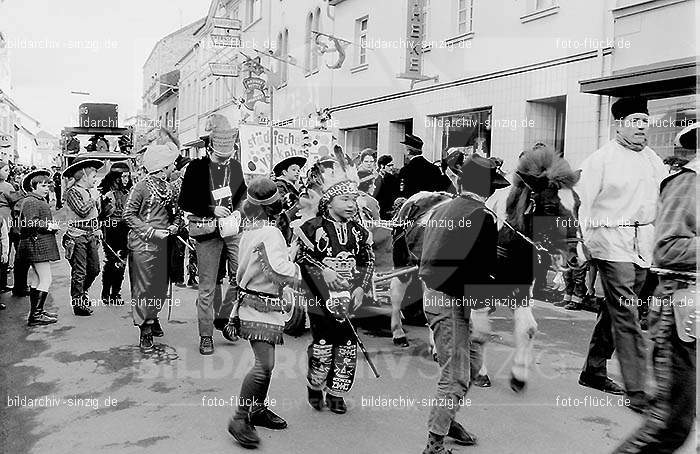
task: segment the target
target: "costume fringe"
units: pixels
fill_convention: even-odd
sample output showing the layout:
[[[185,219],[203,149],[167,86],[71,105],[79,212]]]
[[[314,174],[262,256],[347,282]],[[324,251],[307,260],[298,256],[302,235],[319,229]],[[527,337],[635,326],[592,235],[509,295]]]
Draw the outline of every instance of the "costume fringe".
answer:
[[[270,324],[262,322],[257,322],[245,320],[241,320],[240,333],[239,332],[240,337],[249,340],[264,341],[276,345],[283,345],[283,326],[279,325]]]

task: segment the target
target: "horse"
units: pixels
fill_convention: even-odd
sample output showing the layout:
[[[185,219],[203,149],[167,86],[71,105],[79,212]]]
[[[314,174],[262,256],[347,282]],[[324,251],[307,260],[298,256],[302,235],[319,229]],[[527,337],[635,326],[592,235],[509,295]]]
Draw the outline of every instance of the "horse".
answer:
[[[515,355],[511,371],[510,386],[517,393],[526,387],[534,339],[537,329],[530,302],[534,271],[544,252],[552,255],[569,254],[575,251],[576,233],[574,215],[576,196],[573,189],[580,176],[580,172],[572,170],[568,162],[557,153],[547,147],[537,146],[521,155],[505,205],[505,217],[489,210],[501,225],[498,236],[498,269],[496,279],[504,298],[499,298],[501,302],[506,301],[513,311],[514,323]],[[394,219],[394,262],[395,268],[419,265],[425,226],[436,208],[452,199],[455,195],[447,193],[421,192],[409,198],[401,207]],[[401,318],[402,303],[408,286],[414,278],[415,274],[393,278],[390,285],[392,310],[391,328],[394,344],[408,346]],[[486,338],[490,329],[486,311],[473,309],[471,319],[474,337]],[[483,355],[473,369],[480,369],[479,375],[486,374]]]

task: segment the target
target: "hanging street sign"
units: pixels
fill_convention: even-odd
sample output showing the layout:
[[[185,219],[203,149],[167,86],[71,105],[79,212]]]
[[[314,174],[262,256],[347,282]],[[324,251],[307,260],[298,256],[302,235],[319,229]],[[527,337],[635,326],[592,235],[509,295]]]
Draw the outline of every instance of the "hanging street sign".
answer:
[[[209,63],[211,73],[215,76],[226,77],[239,77],[239,64],[214,63]]]
[[[224,47],[237,48],[241,47],[241,38],[240,34],[229,33],[228,30],[223,30],[219,33],[212,32],[211,36],[214,47]]]
[[[241,21],[237,19],[233,19],[222,17],[212,17],[212,23],[213,27],[223,29],[236,30],[240,30],[242,25]]]

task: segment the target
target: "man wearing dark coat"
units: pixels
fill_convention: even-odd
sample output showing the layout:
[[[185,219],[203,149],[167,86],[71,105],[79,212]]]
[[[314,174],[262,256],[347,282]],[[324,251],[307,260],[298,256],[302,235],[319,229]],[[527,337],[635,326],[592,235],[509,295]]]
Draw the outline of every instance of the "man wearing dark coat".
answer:
[[[423,454],[444,454],[448,452],[444,446],[444,437],[449,436],[464,445],[476,445],[476,438],[455,421],[457,410],[469,387],[471,376],[478,371],[470,372],[470,355],[477,353],[471,348],[470,317],[472,309],[479,309],[490,305],[497,257],[497,230],[495,220],[485,207],[484,202],[495,190],[510,185],[498,171],[494,161],[472,154],[457,171],[459,196],[437,207],[426,225],[420,262],[419,275],[426,287],[423,300],[425,314],[434,336],[436,352],[441,371],[436,398],[437,405],[432,407],[428,423],[428,443]]]
[[[236,270],[238,261],[238,245],[240,234],[234,233],[223,238],[220,232],[222,222],[229,222],[235,217],[234,212],[239,208],[247,190],[240,162],[234,158],[234,148],[237,132],[222,115],[215,114],[210,117],[207,128],[211,132],[207,140],[208,156],[194,160],[189,164],[183,178],[178,204],[182,210],[191,214],[189,221],[190,236],[195,240],[199,275],[199,282],[197,306],[200,341],[200,353],[204,355],[213,354],[214,348],[212,336],[216,327],[228,341],[235,341],[233,324],[229,323],[229,318],[237,297],[236,287],[232,285],[222,298],[222,289],[219,283],[219,268],[222,251],[225,251],[229,270]]]
[[[401,143],[405,145],[408,161],[399,172],[400,188],[400,193],[401,197],[408,198],[421,191],[437,191],[442,190],[444,185],[443,176],[439,168],[431,163],[422,156],[423,141],[418,137],[411,134],[405,134],[405,140]]]

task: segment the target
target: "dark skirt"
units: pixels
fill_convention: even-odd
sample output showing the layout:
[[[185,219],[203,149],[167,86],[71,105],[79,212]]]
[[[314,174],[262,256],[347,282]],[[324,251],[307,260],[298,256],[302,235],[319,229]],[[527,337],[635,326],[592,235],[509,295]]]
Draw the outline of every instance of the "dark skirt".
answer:
[[[61,259],[56,239],[54,233],[42,233],[34,237],[21,237],[17,253],[23,261],[31,263],[37,263],[51,261],[57,261]]]

